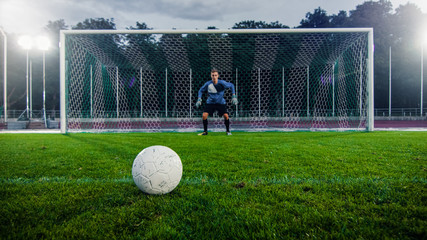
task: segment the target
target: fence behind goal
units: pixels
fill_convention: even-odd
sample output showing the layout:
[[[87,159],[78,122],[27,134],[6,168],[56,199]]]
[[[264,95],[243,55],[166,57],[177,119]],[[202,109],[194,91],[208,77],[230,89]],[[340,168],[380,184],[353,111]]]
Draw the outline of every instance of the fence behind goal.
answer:
[[[198,131],[202,129],[201,117],[203,106],[199,109],[195,108],[198,90],[205,82],[210,81],[210,72],[212,68],[218,69],[220,78],[235,85],[239,104],[235,106],[231,104],[231,92],[227,89],[225,97],[231,118],[231,130],[255,131],[318,130],[373,130],[373,71],[372,29],[269,29],[265,30],[226,30],[180,31],[130,30],[126,31],[110,30],[69,30],[61,32],[61,132],[134,131]],[[224,131],[223,119],[212,115],[209,119],[209,131]],[[206,94],[202,102],[206,104]]]

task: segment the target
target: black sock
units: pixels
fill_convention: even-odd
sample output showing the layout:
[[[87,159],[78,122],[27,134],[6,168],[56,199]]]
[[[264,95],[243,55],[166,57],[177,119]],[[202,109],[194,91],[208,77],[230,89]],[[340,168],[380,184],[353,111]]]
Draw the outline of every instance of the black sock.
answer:
[[[208,122],[207,118],[206,120],[203,120],[204,133],[205,132],[207,132]]]
[[[224,123],[226,127],[226,131],[229,132],[230,130],[229,129],[230,123],[229,119],[226,119],[225,118]]]

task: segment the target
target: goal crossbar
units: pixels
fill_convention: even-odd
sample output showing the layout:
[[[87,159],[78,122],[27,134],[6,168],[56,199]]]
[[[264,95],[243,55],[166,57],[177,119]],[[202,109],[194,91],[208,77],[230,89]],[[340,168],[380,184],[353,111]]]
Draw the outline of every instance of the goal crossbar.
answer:
[[[304,29],[298,28],[292,29],[222,29],[194,30],[189,29],[185,30],[154,30],[150,29],[144,30],[89,30],[91,29],[83,30],[61,30],[60,34],[68,35],[73,34],[252,34],[256,33],[260,34],[267,33],[339,33],[364,32],[368,33],[373,34],[373,28],[308,28]]]

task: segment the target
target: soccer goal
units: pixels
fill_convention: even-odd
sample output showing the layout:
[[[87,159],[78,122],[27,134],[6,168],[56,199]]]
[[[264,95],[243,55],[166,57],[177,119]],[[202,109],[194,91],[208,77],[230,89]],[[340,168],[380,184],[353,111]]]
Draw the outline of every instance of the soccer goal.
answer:
[[[231,104],[231,92],[226,92],[227,107],[231,117],[231,131],[285,131],[306,130],[310,131],[329,130],[341,131],[350,130],[373,130],[373,30],[369,28],[353,28],[349,29],[273,29],[160,31],[154,30],[61,30],[61,132],[88,132],[109,131],[113,132],[146,131],[197,131],[202,129],[201,117],[203,106],[199,109],[195,108],[199,88],[210,79],[210,69],[217,68],[221,79],[231,82],[235,85],[239,104],[235,106]],[[223,119],[212,115],[209,119],[209,130],[224,131]]]

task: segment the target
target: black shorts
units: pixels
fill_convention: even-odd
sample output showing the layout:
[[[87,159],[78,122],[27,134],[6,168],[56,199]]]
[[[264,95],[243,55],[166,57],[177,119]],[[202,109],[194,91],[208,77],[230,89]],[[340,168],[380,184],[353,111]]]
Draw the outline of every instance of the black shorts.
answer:
[[[212,116],[215,111],[217,111],[219,116],[221,117],[222,116],[225,114],[229,114],[228,113],[227,109],[226,104],[206,104],[203,111],[206,112],[211,116]]]

